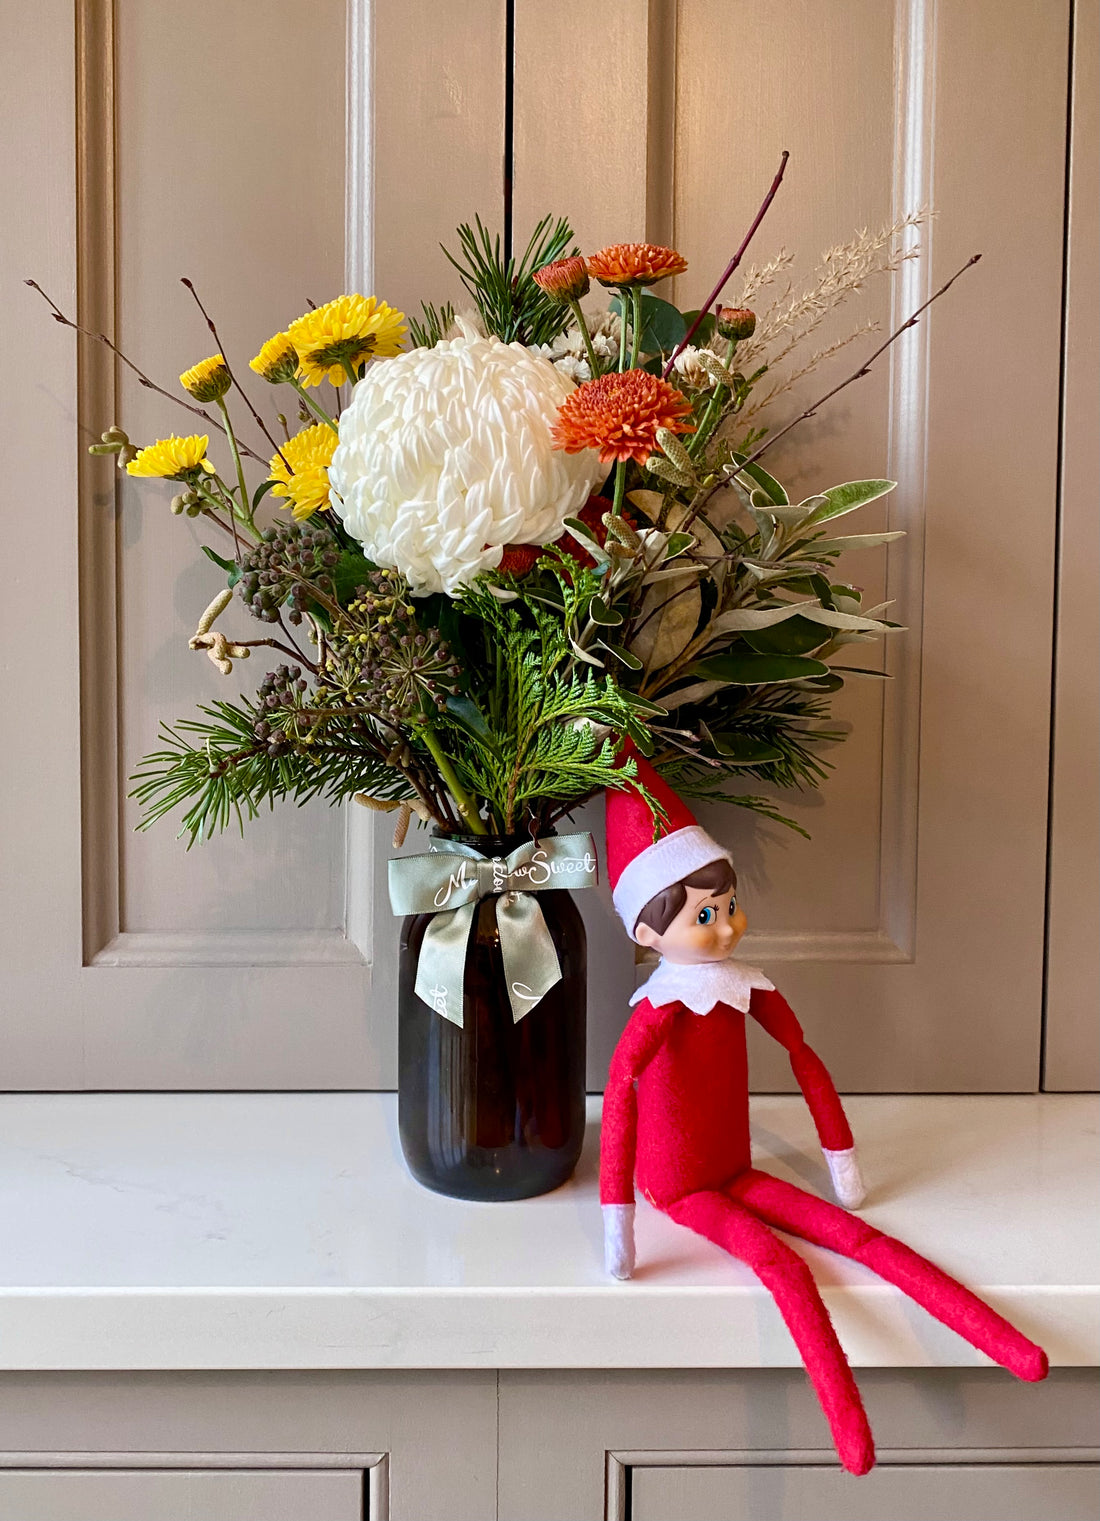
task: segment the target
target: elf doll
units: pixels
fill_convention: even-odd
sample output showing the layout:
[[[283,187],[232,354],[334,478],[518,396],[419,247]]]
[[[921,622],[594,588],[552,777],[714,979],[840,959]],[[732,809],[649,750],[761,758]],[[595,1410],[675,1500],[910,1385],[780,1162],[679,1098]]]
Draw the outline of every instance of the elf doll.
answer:
[[[619,1279],[630,1278],[634,1265],[634,1180],[653,1205],[750,1266],[771,1293],[799,1351],[831,1429],[839,1460],[853,1474],[865,1474],[875,1462],[872,1436],[855,1380],[805,1260],[773,1233],[779,1229],[862,1262],[1022,1380],[1038,1381],[1047,1375],[1047,1356],[983,1301],[913,1250],[850,1214],[865,1197],[851,1132],[832,1079],[781,994],[761,972],[731,958],[746,926],[730,855],[695,822],[687,807],[637,755],[638,777],[665,814],[655,841],[652,811],[635,789],[607,794],[607,857],[615,907],[634,941],[659,953],[659,965],[630,1001],[636,1006],[613,1055],[603,1109],[601,1184],[607,1271]],[[816,1126],[839,1208],[754,1167],[751,1163],[745,1022],[746,1013],[783,1045]]]

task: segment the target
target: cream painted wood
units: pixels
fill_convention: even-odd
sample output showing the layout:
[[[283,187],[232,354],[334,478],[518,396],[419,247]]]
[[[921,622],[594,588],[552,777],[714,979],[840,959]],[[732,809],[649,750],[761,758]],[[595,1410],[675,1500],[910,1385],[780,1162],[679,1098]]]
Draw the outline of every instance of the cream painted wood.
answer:
[[[1100,968],[1096,943],[1100,901],[1096,864],[1100,849],[1100,570],[1096,530],[1100,480],[1096,443],[1097,401],[1100,388],[1100,202],[1100,17],[1096,0],[1081,0],[1075,5],[1067,269],[1062,486],[1051,819],[1045,1087],[1056,1089],[1095,1088],[1100,1072]]]
[[[701,298],[745,228],[785,146],[793,152],[787,180],[751,253],[762,261],[783,245],[801,254],[797,285],[821,249],[931,203],[940,217],[924,238],[928,258],[869,288],[864,302],[821,331],[824,344],[865,318],[896,323],[974,250],[986,261],[877,371],[776,451],[772,466],[801,492],[861,474],[892,474],[900,490],[863,528],[904,527],[909,537],[884,556],[861,551],[845,568],[873,600],[888,594],[909,631],[888,649],[891,684],[854,680],[837,709],[855,728],[823,793],[790,806],[814,836],[811,845],[714,806],[702,818],[734,846],[753,925],[744,954],[765,964],[787,992],[844,1088],[1027,1089],[1038,1085],[1056,477],[1068,4],[961,0],[856,0],[783,6],[688,0],[585,14],[581,34],[563,26],[553,71],[543,68],[546,33],[522,2],[516,14],[516,200],[527,222],[546,201],[597,237],[665,226],[693,264],[676,289],[684,305]],[[631,966],[624,944],[594,947],[593,1045],[603,1056],[621,1027]],[[672,206],[664,215],[641,133],[656,120],[674,123],[673,163],[659,180]],[[853,366],[858,345],[775,404],[780,422]],[[761,1040],[754,1053],[756,1083],[769,1089],[790,1084],[783,1055]],[[624,73],[634,84],[621,124],[608,125]],[[1005,317],[1028,290],[1027,342]],[[619,183],[636,212],[621,222]]]
[[[660,1373],[574,1373],[500,1372],[499,1517],[518,1521],[630,1521],[629,1487],[647,1482],[640,1468],[710,1464],[834,1464],[826,1427],[803,1372],[758,1371],[750,1375],[685,1369]],[[1100,1418],[1093,1371],[1055,1372],[1044,1384],[1024,1386],[1001,1372],[860,1371],[859,1380],[880,1451],[888,1462],[953,1464],[1097,1461]],[[941,1505],[953,1482],[949,1472],[937,1487]],[[858,1506],[861,1481],[851,1481],[852,1506]],[[756,1481],[764,1492],[781,1482],[767,1477]],[[746,1513],[755,1520],[774,1511],[758,1507]],[[724,1514],[725,1521],[739,1521],[732,1504]],[[789,1514],[817,1521],[818,1511]],[[875,1519],[895,1514],[880,1508]]]
[[[326,1472],[288,1469],[264,1472],[183,1470],[102,1470],[76,1469],[61,1471],[18,1469],[0,1472],[0,1521],[146,1521],[155,1516],[157,1521],[303,1521],[365,1521],[363,1473],[350,1470]]]
[[[494,1373],[291,1373],[274,1371],[260,1374],[217,1373],[0,1375],[0,1482],[5,1468],[185,1468],[195,1470],[356,1470],[365,1474],[369,1521],[422,1521],[445,1514],[449,1521],[484,1521],[496,1511],[496,1378]],[[299,1509],[296,1516],[315,1521],[312,1511]]]
[[[881,1460],[871,1474],[856,1480],[837,1466],[804,1465],[762,1466],[633,1467],[628,1521],[750,1521],[765,1514],[772,1521],[901,1521],[1050,1521],[1094,1521],[1098,1476],[1096,1464],[1004,1463],[916,1464]]]
[[[23,211],[14,237],[5,240],[5,351],[28,355],[28,382],[6,411],[6,521],[14,559],[48,566],[47,580],[21,579],[4,605],[12,649],[35,630],[35,657],[13,668],[4,703],[35,718],[6,753],[14,768],[5,792],[5,867],[3,1081],[10,1087],[370,1087],[394,1082],[394,1005],[371,997],[373,832],[363,819],[319,808],[281,810],[188,856],[168,826],[137,837],[125,776],[155,740],[157,722],[252,686],[269,663],[260,655],[225,679],[185,644],[218,579],[200,558],[195,524],[167,513],[168,487],[117,479],[109,462],[89,461],[82,447],[117,417],[139,441],[192,426],[187,414],[148,394],[95,344],[75,345],[17,279],[33,273],[67,311],[110,333],[171,391],[179,370],[216,346],[178,279],[189,274],[213,310],[237,372],[273,328],[343,287],[345,257],[368,289],[373,187],[423,214],[429,198],[443,222],[418,240],[386,209],[390,241],[378,271],[391,299],[410,305],[450,270],[434,245],[441,229],[472,209],[498,221],[502,195],[503,3],[493,32],[486,7],[354,6],[331,0],[304,10],[289,4],[118,6],[103,0],[11,8],[8,42],[27,63],[5,92],[6,142],[3,194]],[[452,185],[453,207],[408,159],[411,143]],[[276,396],[249,376],[252,397],[272,418]],[[182,64],[205,37],[203,79]],[[397,927],[383,909],[386,959],[392,959]],[[345,56],[354,129],[345,132]],[[240,430],[262,455],[268,450],[245,419]],[[384,60],[370,118],[376,48]]]

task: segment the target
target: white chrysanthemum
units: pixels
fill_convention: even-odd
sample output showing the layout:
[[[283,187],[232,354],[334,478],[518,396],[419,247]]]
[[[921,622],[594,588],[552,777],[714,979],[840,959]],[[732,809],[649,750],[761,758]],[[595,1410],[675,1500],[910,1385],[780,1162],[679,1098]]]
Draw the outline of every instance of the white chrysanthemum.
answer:
[[[339,420],[339,443],[329,467],[332,505],[372,562],[403,573],[415,594],[454,593],[483,570],[497,567],[506,543],[550,543],[562,535],[564,518],[577,513],[606,472],[593,451],[570,455],[553,447],[551,430],[572,384],[550,364],[521,345],[490,339],[457,338],[428,349],[416,349],[369,368]]]

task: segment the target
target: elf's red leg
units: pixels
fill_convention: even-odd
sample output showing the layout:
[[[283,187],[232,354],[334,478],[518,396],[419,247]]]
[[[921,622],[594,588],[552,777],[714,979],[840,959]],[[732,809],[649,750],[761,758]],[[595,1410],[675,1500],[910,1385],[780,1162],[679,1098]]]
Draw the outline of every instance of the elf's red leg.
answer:
[[[1045,1377],[1049,1366],[1045,1353],[971,1291],[900,1241],[877,1230],[858,1217],[769,1174],[751,1168],[728,1185],[732,1194],[768,1223],[865,1264],[983,1352],[1021,1379],[1035,1382]]]
[[[853,1474],[865,1474],[874,1464],[873,1441],[864,1408],[853,1376],[807,1264],[742,1205],[722,1193],[705,1191],[689,1195],[666,1209],[671,1218],[711,1240],[753,1269],[772,1295],[797,1346],[829,1424],[840,1461]]]

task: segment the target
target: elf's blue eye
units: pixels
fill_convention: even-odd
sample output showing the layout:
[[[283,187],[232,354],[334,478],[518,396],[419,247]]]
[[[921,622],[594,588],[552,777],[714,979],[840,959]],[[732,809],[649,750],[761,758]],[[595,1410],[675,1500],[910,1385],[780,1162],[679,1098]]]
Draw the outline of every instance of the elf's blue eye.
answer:
[[[715,910],[711,907],[706,907],[701,909],[697,916],[697,924],[706,926],[713,923],[716,918]]]
[[[735,897],[731,897],[729,904],[729,914],[731,918],[737,913],[737,901]]]

